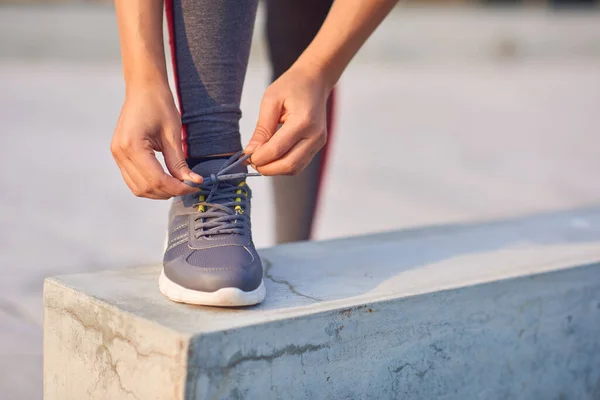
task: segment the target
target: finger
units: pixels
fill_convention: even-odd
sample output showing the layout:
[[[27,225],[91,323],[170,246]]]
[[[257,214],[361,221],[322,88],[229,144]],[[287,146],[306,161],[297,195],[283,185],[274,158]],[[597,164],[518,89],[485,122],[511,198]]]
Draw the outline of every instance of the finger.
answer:
[[[295,145],[304,138],[308,138],[313,136],[317,136],[314,131],[316,128],[311,124],[309,119],[295,120],[290,119],[284,123],[273,137],[267,142],[255,151],[252,156],[252,163],[257,167],[266,165],[276,161],[283,157]]]
[[[147,184],[145,182],[143,177],[138,173],[136,171],[131,162],[126,155],[131,149],[130,145],[123,144],[113,139],[111,143],[111,153],[120,170],[122,177],[133,194],[137,197],[145,197],[155,199],[165,199],[169,196],[165,193],[159,196],[159,195],[152,193],[146,188]]]
[[[134,181],[132,180],[127,171],[122,165],[116,157],[115,156],[115,160],[118,166],[122,176],[126,184],[131,191],[134,194],[139,191]]]
[[[145,194],[165,194],[169,197],[178,196],[195,192],[197,189],[192,187],[165,173],[155,156],[153,150],[146,148],[140,148],[127,156],[131,164],[131,168],[127,167],[127,171],[138,187],[143,193],[146,198]],[[138,179],[141,178],[142,182]]]
[[[193,192],[197,190],[165,174],[163,170],[155,156],[151,145],[146,141],[136,143],[128,142],[117,142],[113,141],[111,144],[111,151],[115,160],[119,166],[122,172],[127,174],[131,182],[130,188],[136,196],[141,197],[167,199],[178,193],[184,194]],[[143,173],[148,170],[148,166],[143,164],[149,164],[154,172],[160,176],[164,175],[182,185],[180,192],[171,193],[152,184],[152,179],[148,179],[148,173]],[[140,155],[149,159],[146,163],[139,161]],[[144,165],[140,168],[140,164]]]
[[[144,197],[152,199],[168,199],[168,194],[161,195],[157,195],[152,193],[148,193],[144,196],[142,196],[142,192],[136,184],[134,179],[132,179],[126,168],[121,162],[117,161],[117,165],[118,165],[123,178],[130,190],[135,196],[140,197]]]
[[[127,171],[123,168],[122,167],[121,172],[122,176],[125,182],[130,189],[134,194],[138,192],[139,192],[138,188],[134,181],[132,180]]]
[[[173,196],[161,190],[154,189],[147,183],[145,178],[139,173],[134,165],[128,159],[124,164],[123,170],[125,175],[126,174],[132,182],[135,187],[132,191],[134,195],[141,198],[158,199],[166,200]]]
[[[162,145],[162,151],[167,168],[171,175],[181,181],[186,180],[199,184],[203,181],[202,177],[192,171],[187,164],[183,151],[181,135],[178,133],[171,133],[173,134],[168,134],[164,137]]]
[[[257,168],[260,173],[267,176],[280,175],[297,175],[308,165],[323,145],[320,139],[302,139],[286,154],[281,158],[273,162]]]
[[[254,133],[244,151],[247,154],[251,154],[260,146],[269,141],[269,140],[275,133],[280,120],[282,108],[282,103],[270,95],[266,94],[265,95],[262,100],[257,123]]]

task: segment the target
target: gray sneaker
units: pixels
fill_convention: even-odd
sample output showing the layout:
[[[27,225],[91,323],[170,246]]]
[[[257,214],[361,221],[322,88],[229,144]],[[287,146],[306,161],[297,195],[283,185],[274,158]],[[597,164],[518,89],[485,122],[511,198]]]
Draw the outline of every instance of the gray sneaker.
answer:
[[[204,177],[204,182],[199,187],[199,192],[174,198],[170,209],[168,239],[163,261],[163,269],[159,281],[160,292],[173,301],[193,304],[219,306],[242,306],[260,303],[265,297],[266,292],[263,280],[263,270],[261,261],[252,241],[250,217],[250,205],[251,191],[245,181],[246,177],[260,174],[249,174],[245,165],[242,164],[248,157],[239,152],[227,160],[216,159],[203,162],[194,167],[193,171]]]

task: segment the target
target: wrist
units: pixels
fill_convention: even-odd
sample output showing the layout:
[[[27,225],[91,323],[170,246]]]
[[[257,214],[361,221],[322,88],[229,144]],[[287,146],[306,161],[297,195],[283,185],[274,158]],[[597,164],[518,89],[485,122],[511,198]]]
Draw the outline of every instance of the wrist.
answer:
[[[170,87],[169,86],[165,60],[155,56],[145,54],[139,55],[128,60],[124,60],[124,66],[123,71],[127,91],[141,89],[149,87],[153,88],[162,89]]]
[[[331,91],[337,83],[339,77],[334,72],[330,62],[323,58],[310,55],[305,53],[293,64],[292,68],[303,71],[303,74],[312,79],[319,81],[324,87],[327,93]]]
[[[129,97],[150,92],[159,94],[172,96],[171,90],[167,78],[147,77],[139,76],[134,79],[126,80],[126,97]]]

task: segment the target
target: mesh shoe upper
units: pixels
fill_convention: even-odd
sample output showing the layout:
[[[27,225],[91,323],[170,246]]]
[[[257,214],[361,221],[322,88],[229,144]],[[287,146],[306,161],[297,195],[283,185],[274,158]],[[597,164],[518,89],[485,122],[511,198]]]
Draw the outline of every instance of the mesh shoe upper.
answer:
[[[255,290],[262,281],[262,264],[252,241],[250,226],[250,205],[251,191],[244,181],[248,171],[245,166],[236,160],[240,156],[239,152],[229,160],[215,159],[203,162],[194,167],[193,171],[204,177],[205,181],[196,193],[173,199],[169,216],[169,238],[163,261],[165,275],[172,281],[188,289],[206,292],[213,292],[224,287],[236,287],[245,291]]]

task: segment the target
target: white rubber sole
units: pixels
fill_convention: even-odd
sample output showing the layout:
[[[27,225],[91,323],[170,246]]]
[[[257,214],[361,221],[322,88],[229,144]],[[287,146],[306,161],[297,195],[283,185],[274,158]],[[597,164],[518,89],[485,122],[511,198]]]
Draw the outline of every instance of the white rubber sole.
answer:
[[[197,291],[185,288],[172,281],[165,275],[163,269],[159,278],[159,289],[162,294],[171,300],[176,302],[197,305],[201,305],[225,307],[247,306],[257,304],[263,301],[266,295],[266,289],[262,280],[258,288],[249,292],[233,287],[222,288],[214,292],[205,292]]]

